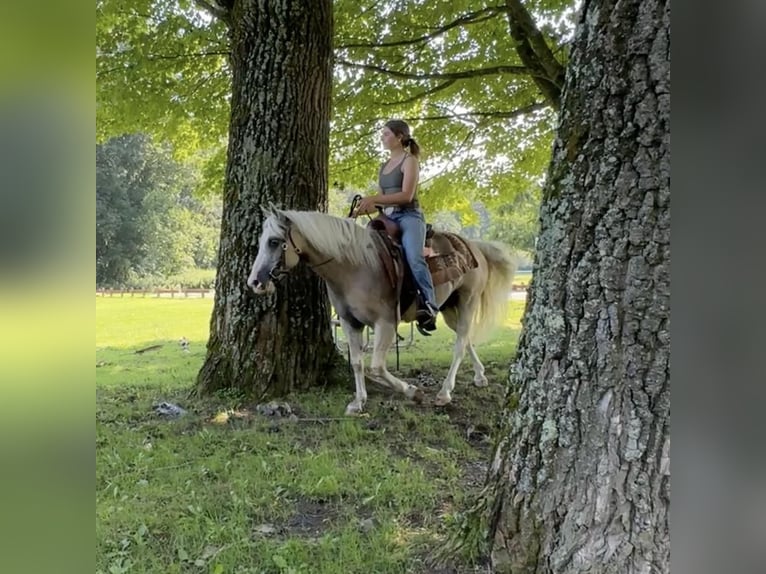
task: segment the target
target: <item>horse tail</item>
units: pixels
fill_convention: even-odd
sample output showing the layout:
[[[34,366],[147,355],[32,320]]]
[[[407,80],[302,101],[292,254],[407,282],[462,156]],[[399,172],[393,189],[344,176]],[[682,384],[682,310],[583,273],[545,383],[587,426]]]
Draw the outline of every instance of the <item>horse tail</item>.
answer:
[[[474,240],[472,242],[482,254],[487,262],[488,270],[487,282],[480,295],[480,301],[473,320],[472,331],[472,339],[476,340],[487,333],[500,319],[504,317],[513,280],[517,267],[517,261],[506,246],[500,243]]]

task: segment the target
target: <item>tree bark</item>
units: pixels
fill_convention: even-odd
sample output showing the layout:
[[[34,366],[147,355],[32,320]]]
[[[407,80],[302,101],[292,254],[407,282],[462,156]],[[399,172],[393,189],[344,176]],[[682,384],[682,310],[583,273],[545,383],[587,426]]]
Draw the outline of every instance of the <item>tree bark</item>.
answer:
[[[507,402],[500,425],[500,435],[480,505],[488,513],[492,563],[495,572],[530,573],[644,573],[669,572],[669,450],[670,446],[669,305],[670,217],[669,213],[670,7],[665,0],[584,1],[566,76],[559,127],[545,188],[535,266],[517,357],[511,369]]]
[[[326,210],[327,195],[330,105],[332,74],[332,0],[243,0],[232,4],[228,17],[231,38],[232,96],[228,154],[216,293],[205,362],[198,376],[197,389],[201,394],[232,387],[253,396],[278,395],[321,382],[336,353],[331,339],[330,308],[324,284],[302,265],[279,283],[275,295],[256,297],[247,288],[246,279],[256,255],[264,216],[259,208],[272,202],[285,209]]]

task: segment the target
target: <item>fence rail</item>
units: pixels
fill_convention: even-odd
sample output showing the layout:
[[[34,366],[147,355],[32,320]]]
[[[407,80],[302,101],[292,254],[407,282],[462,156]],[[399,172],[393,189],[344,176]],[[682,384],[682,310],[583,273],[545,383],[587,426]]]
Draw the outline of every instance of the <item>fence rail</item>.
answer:
[[[143,297],[152,296],[158,297],[167,296],[174,299],[176,295],[188,298],[191,295],[197,295],[204,298],[208,295],[214,295],[214,289],[190,288],[168,289],[152,288],[154,289],[96,289],[96,296],[112,297],[116,296],[123,297],[128,296],[132,297],[139,296]],[[511,290],[515,292],[523,291],[527,291],[527,285],[523,284],[513,284]]]
[[[214,289],[189,288],[169,289],[162,289],[156,288],[154,289],[96,289],[96,295],[113,297],[116,296],[123,297],[127,295],[131,297],[140,296],[144,297],[151,296],[159,297],[168,295],[174,299],[176,295],[186,297],[190,295],[198,295],[203,298],[207,295],[213,295]]]

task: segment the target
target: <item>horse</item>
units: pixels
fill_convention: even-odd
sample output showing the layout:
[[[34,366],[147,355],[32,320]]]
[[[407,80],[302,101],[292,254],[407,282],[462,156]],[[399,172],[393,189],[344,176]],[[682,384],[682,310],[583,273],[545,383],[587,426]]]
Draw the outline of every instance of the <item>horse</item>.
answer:
[[[400,313],[397,290],[388,279],[380,248],[379,232],[359,225],[354,221],[314,211],[280,210],[271,206],[263,209],[265,216],[256,258],[246,283],[257,296],[275,291],[274,283],[303,260],[325,282],[330,301],[336,311],[348,343],[356,390],[354,400],[347,405],[346,415],[357,415],[363,412],[367,397],[364,376],[419,403],[425,397],[419,388],[392,375],[386,367],[386,356],[395,338],[399,321],[412,322],[416,314],[415,303]],[[456,334],[453,356],[449,371],[433,403],[440,407],[451,402],[457,372],[467,349],[474,368],[474,383],[478,388],[489,384],[472,341],[502,314],[516,269],[515,259],[502,244],[462,238],[478,264],[457,278],[435,286],[435,294],[444,321]],[[363,330],[366,325],[374,328],[374,346],[369,370],[365,372],[363,361]]]

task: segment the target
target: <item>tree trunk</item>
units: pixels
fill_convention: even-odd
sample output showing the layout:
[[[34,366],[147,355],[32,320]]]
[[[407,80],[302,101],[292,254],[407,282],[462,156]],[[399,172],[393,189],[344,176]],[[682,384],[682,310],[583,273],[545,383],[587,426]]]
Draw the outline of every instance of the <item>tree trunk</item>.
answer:
[[[330,105],[332,74],[332,0],[282,0],[278,2],[245,0],[234,3],[227,19],[230,28],[233,83],[227,169],[215,300],[206,359],[198,377],[197,391],[204,393],[231,387],[255,396],[280,395],[297,388],[306,388],[322,380],[336,353],[331,339],[330,308],[324,284],[302,265],[279,283],[275,295],[256,297],[248,289],[245,281],[255,258],[264,216],[259,208],[272,202],[285,209],[326,210],[327,193]]]
[[[564,88],[560,123],[544,193],[534,275],[500,433],[482,503],[488,511],[492,563],[496,572],[529,573],[644,573],[669,572],[669,415],[670,409],[669,346],[669,115],[670,107],[669,4],[664,0],[584,1]]]

